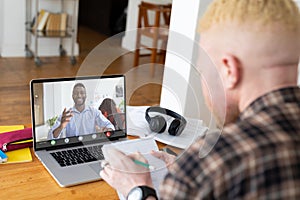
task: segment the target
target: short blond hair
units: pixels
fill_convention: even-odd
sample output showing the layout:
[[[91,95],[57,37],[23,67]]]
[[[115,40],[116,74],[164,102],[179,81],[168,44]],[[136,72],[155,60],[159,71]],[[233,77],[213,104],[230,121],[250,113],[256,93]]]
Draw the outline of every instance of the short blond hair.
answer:
[[[265,27],[274,23],[278,24],[284,29],[300,31],[300,12],[298,7],[293,0],[214,0],[207,10],[204,15],[200,21],[198,29],[200,33],[210,29],[212,26],[217,25],[223,24],[227,22],[231,23],[232,22],[243,24],[247,23],[261,27]]]

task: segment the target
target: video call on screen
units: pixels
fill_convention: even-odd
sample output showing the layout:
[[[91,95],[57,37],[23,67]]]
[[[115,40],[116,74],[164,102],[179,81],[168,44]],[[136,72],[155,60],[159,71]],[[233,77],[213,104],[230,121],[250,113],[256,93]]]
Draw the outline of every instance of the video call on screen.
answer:
[[[124,77],[114,77],[112,78],[77,80],[54,82],[34,83],[33,88],[34,123],[35,123],[36,142],[51,140],[51,131],[57,124],[63,112],[64,108],[67,110],[74,109],[75,103],[73,97],[73,89],[76,84],[82,84],[85,88],[85,98],[81,98],[78,100],[81,104],[84,100],[85,107],[92,110],[88,117],[98,115],[100,112],[113,126],[114,130],[125,130],[125,107],[126,103],[125,96],[125,92]],[[76,132],[76,136],[93,134],[100,131],[105,128],[95,122],[97,126],[96,132],[92,127],[88,127],[89,125],[95,123],[81,117],[73,118],[73,124],[70,123],[69,127],[60,134],[59,138],[66,138],[72,133],[66,133],[67,130],[71,130]],[[85,124],[81,124],[84,120]]]

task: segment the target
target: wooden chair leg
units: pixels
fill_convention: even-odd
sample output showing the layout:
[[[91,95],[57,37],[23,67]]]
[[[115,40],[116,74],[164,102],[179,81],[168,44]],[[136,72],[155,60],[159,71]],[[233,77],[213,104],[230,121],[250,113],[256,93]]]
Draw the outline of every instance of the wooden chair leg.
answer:
[[[157,58],[156,59],[157,55],[157,50],[158,49],[154,48],[150,51],[152,51],[151,56],[151,72],[152,76],[154,76],[155,70],[155,66]]]
[[[166,51],[165,50],[161,50],[160,53],[159,59],[159,63],[164,65],[165,61]]]
[[[135,51],[134,60],[134,67],[138,66],[139,62],[140,51],[138,47]]]
[[[141,44],[141,35],[139,31],[137,31],[136,42],[135,52],[134,59],[134,65],[135,67],[139,65],[140,50]]]
[[[156,34],[153,35],[155,35],[152,42],[151,53],[151,72],[152,76],[154,76],[155,70],[155,65],[157,61],[157,54],[158,38],[157,39],[158,31],[157,33],[158,29],[155,29]]]

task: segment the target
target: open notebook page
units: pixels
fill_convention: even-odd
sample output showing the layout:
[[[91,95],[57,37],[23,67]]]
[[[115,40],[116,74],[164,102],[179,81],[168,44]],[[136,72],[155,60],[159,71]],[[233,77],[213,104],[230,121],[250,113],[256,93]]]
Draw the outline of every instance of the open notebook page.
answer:
[[[147,159],[149,164],[155,167],[155,168],[156,169],[151,171],[151,175],[154,187],[158,195],[158,189],[160,184],[167,172],[167,168],[164,162],[161,160],[155,157],[150,154],[151,150],[155,150],[158,151],[158,147],[154,139],[152,138],[145,138],[140,139],[137,139],[124,141],[115,143],[107,144],[103,146],[103,151],[104,157],[107,157],[105,148],[113,147],[118,149],[126,154],[130,154],[134,153],[138,151]],[[127,199],[119,193],[118,192],[120,200],[121,199]]]

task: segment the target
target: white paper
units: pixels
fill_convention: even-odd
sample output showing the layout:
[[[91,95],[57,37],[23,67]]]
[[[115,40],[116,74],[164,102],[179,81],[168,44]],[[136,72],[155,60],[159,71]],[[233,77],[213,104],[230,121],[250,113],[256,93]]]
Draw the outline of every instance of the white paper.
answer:
[[[143,137],[147,136],[151,131],[150,130],[148,123],[145,118],[145,113],[146,109],[150,106],[127,106],[126,109],[127,130],[127,134],[130,135],[136,136]]]
[[[108,148],[112,146],[125,153],[126,154],[130,154],[134,153],[138,151],[146,158],[149,164],[155,167],[155,168],[156,169],[151,171],[151,175],[154,188],[157,192],[158,195],[158,189],[160,184],[167,172],[168,171],[166,166],[164,162],[161,160],[151,155],[150,152],[153,150],[158,151],[158,147],[154,139],[152,138],[142,138],[140,139],[128,140],[120,142],[115,143],[107,144],[102,147],[103,149],[104,158],[106,158],[107,157],[106,152],[107,152],[106,148]],[[123,196],[122,196],[118,191],[119,198],[122,199],[127,199]]]
[[[149,125],[145,118],[145,112],[148,106],[127,106],[127,129],[128,135],[132,135],[141,137],[151,137],[158,141],[166,144],[172,146],[184,149],[191,145],[196,138],[205,134],[208,129],[203,124],[202,120],[189,118],[186,118],[187,124],[183,132],[179,136],[175,136],[169,135],[168,130],[167,130],[170,124],[175,118],[157,113],[149,113],[150,116],[159,115],[164,116],[165,120],[166,118],[167,126],[166,131],[160,134],[156,133],[150,131]]]
[[[173,136],[168,133],[167,130],[163,133],[162,134],[152,133],[153,135],[155,140],[166,144],[172,146],[179,148],[184,149],[188,148],[194,141],[197,138],[204,135],[208,129],[208,128],[203,126],[202,124],[203,124],[202,120],[199,120],[190,118],[186,118],[187,122],[187,124],[185,128],[182,133],[178,136]]]

